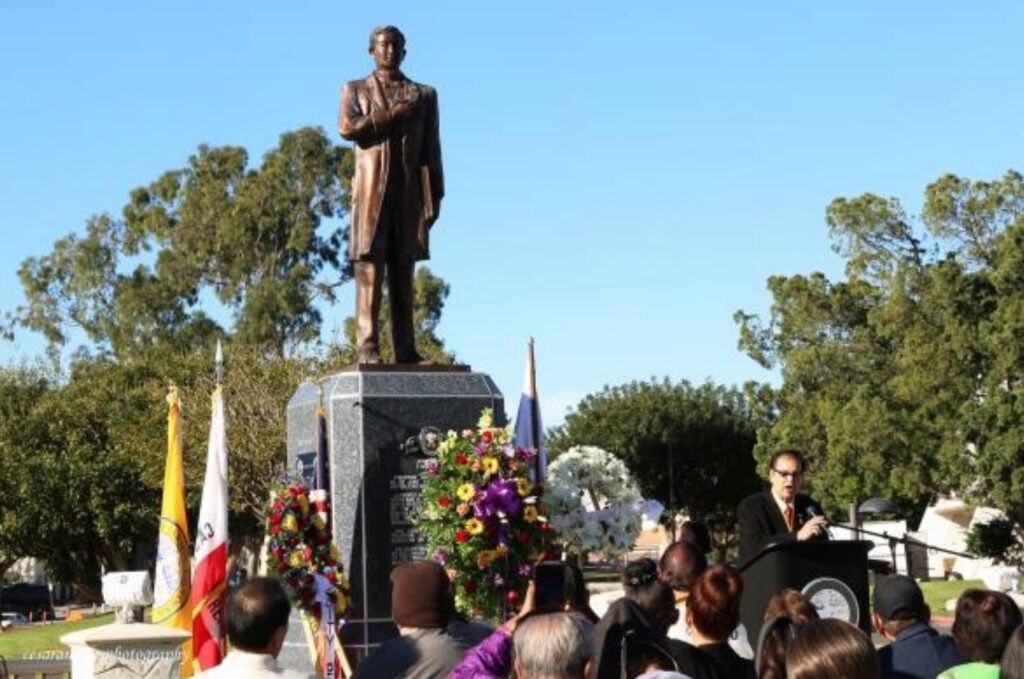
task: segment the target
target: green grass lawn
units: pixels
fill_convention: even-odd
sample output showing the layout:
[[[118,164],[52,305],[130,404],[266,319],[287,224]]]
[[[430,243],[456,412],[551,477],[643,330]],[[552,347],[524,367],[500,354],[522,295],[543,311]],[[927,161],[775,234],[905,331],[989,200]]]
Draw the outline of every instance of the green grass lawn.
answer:
[[[23,658],[26,654],[51,649],[67,649],[58,642],[60,637],[71,632],[114,622],[114,615],[111,613],[69,623],[59,622],[52,624],[33,625],[14,629],[0,634],[0,654],[8,660],[17,660]]]
[[[946,617],[953,617],[953,612],[946,610],[945,605],[948,600],[958,597],[963,591],[973,588],[985,589],[985,584],[981,580],[947,581],[938,581],[920,582],[926,602],[930,607],[933,616]]]

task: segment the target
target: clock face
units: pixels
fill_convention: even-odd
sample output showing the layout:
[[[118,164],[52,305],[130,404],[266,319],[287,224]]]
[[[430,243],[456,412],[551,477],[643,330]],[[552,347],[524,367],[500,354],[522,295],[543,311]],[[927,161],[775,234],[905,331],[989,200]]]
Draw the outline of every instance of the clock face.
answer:
[[[802,592],[815,607],[821,618],[839,619],[854,625],[859,625],[859,607],[852,591],[845,583],[833,578],[824,577],[812,581],[803,588]]]

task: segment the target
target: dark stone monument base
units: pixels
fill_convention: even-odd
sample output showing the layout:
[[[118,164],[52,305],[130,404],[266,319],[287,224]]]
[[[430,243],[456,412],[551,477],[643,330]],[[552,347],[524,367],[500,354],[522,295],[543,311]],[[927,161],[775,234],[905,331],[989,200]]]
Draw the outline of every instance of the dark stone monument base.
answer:
[[[332,529],[352,586],[352,601],[341,634],[343,645],[361,655],[397,633],[390,619],[390,570],[395,563],[427,558],[425,539],[410,521],[420,502],[420,473],[424,457],[414,445],[423,427],[435,427],[444,432],[475,427],[483,409],[492,408],[497,427],[506,424],[503,397],[487,374],[469,372],[469,366],[424,366],[360,365],[327,378],[323,383],[323,401],[328,419]],[[312,486],[316,446],[316,407],[321,398],[317,384],[305,383],[298,388],[287,406],[288,465]],[[301,629],[293,624],[288,640],[301,641]]]

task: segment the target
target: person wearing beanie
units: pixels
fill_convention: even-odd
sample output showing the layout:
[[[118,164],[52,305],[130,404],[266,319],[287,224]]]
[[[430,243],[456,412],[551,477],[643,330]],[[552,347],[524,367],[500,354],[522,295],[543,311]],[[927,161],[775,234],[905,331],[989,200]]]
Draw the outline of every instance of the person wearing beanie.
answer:
[[[391,577],[392,618],[400,635],[385,642],[357,665],[354,679],[369,679],[377,677],[390,677],[406,679],[447,679],[466,651],[477,644],[490,634],[490,628],[468,622],[455,613],[454,596],[450,580],[440,564],[429,561],[401,563],[392,570]]]
[[[963,662],[963,658],[951,637],[939,635],[930,625],[930,610],[924,600],[922,591],[914,579],[906,575],[897,574],[877,579],[874,590],[872,621],[875,631],[889,641],[889,645],[879,651],[879,659],[882,679],[904,679],[925,678],[932,679],[945,670]]]

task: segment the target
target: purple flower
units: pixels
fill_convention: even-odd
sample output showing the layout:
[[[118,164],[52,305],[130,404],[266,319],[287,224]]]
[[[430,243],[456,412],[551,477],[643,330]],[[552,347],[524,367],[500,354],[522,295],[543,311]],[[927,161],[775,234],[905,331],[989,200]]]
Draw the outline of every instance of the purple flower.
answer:
[[[436,475],[439,471],[439,464],[438,460],[434,459],[429,459],[424,462],[424,469],[426,473]]]
[[[518,574],[522,577],[526,578],[530,576],[532,570],[530,564],[525,563],[518,566]]]
[[[448,560],[448,556],[447,552],[443,549],[438,549],[435,555],[435,560],[442,566],[446,565]]]
[[[520,507],[520,500],[513,481],[495,479],[490,482],[480,498],[473,505],[474,515],[486,521],[493,519],[501,513],[506,516],[512,516],[518,514]]]

